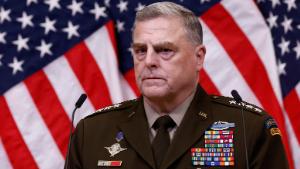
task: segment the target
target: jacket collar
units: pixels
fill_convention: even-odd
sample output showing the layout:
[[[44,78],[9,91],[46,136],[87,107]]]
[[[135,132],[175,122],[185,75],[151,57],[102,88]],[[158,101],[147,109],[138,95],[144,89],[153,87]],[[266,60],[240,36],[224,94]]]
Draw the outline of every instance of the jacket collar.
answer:
[[[152,152],[151,145],[149,138],[149,131],[150,131],[145,113],[144,107],[143,104],[143,99],[139,98],[137,102],[137,105],[132,109],[127,118],[123,123],[119,124],[119,127],[123,132],[127,141],[140,156],[153,168],[155,168],[155,164]]]
[[[211,125],[213,121],[211,105],[209,96],[205,92],[199,85],[196,92],[196,93],[182,121],[180,125],[177,129],[174,137],[164,160],[162,164],[162,169],[166,169],[167,168],[189,150],[203,135],[206,129]],[[125,121],[118,126],[123,132],[126,139],[136,152],[153,168],[155,168],[155,164],[152,152],[151,145],[149,137],[150,130],[145,113],[143,103],[143,99],[139,98],[136,106],[132,108],[131,112]]]
[[[209,96],[205,92],[199,85],[198,87],[195,96],[188,109],[180,126],[178,127],[174,137],[165,158],[162,164],[162,169],[166,169],[167,168],[184,154],[191,149],[192,145],[194,145],[203,135],[208,128],[209,128],[213,121],[213,115]]]

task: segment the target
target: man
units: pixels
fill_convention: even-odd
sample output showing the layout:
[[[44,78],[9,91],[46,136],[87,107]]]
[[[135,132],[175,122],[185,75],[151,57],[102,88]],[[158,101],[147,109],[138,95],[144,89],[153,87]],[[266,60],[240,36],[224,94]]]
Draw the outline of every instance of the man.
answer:
[[[159,2],[148,6],[137,13],[133,31],[133,42],[132,46],[136,79],[139,88],[142,94],[140,98],[118,104],[102,109],[80,121],[74,133],[70,151],[69,168],[76,169],[110,168],[115,167],[127,169],[172,169],[213,168],[261,168],[284,169],[288,167],[281,139],[281,134],[275,122],[270,116],[254,105],[229,98],[214,96],[208,96],[198,84],[199,72],[202,68],[206,50],[202,42],[202,29],[198,18],[190,11],[179,5],[168,2]],[[244,112],[245,130],[243,126],[242,108]]]

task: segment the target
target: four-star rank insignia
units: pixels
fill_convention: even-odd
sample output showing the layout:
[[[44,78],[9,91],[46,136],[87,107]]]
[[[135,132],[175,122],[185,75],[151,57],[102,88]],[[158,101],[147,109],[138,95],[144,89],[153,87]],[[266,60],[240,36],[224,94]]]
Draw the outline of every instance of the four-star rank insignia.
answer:
[[[204,148],[192,148],[191,150],[192,160],[192,164],[195,166],[234,166],[234,137],[233,135],[234,131],[235,123],[230,123],[221,121],[217,121],[212,124],[209,130],[206,130],[205,133],[204,138],[205,144]]]

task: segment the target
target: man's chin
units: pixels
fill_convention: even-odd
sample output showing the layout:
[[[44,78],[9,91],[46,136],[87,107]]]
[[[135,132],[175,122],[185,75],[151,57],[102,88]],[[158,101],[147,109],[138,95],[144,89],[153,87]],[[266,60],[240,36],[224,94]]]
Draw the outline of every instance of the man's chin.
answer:
[[[142,89],[142,94],[146,97],[150,99],[155,99],[164,98],[168,93],[169,92],[168,89],[161,87],[147,87]]]

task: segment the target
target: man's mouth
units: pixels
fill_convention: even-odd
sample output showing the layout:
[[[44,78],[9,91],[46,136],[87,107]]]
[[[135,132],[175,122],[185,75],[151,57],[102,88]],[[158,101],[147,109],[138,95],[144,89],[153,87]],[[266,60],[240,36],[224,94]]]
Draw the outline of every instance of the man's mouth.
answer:
[[[163,78],[159,77],[144,77],[143,76],[142,81],[147,80],[163,80]]]

